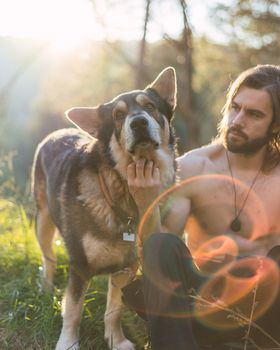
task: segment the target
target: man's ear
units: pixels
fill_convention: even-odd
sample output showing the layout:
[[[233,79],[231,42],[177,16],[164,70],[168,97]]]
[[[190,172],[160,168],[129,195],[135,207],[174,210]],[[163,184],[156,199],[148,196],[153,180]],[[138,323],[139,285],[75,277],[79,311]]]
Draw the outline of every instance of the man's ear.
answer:
[[[173,110],[175,109],[176,105],[177,85],[176,78],[176,72],[174,68],[172,67],[168,67],[163,70],[151,84],[146,87],[146,89],[149,88],[155,90],[159,96],[169,104]]]
[[[94,137],[98,138],[98,131],[101,126],[102,122],[99,113],[99,107],[93,107],[89,108],[83,107],[75,107],[70,109],[65,112],[66,117],[74,124]]]

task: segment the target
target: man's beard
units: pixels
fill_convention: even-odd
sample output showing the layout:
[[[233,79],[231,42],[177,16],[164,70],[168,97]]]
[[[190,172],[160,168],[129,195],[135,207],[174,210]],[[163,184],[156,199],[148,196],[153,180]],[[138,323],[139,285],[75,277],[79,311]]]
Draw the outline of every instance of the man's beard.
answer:
[[[247,135],[245,134],[240,130],[236,128],[232,127],[233,128],[226,129],[224,132],[223,138],[223,142],[228,151],[232,152],[233,153],[238,153],[248,155],[256,153],[259,150],[268,143],[269,139],[269,137],[268,133],[263,137],[250,140],[249,140]],[[238,144],[230,140],[229,139],[229,134],[232,130],[233,131],[238,134],[245,140],[242,144]]]

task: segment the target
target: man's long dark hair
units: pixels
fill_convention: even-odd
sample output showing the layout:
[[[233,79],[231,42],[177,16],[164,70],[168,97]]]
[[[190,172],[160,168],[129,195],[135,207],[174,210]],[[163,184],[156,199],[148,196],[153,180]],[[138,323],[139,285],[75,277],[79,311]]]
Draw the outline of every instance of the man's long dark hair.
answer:
[[[280,162],[280,66],[270,65],[259,65],[249,69],[240,74],[234,82],[230,86],[227,95],[227,99],[222,111],[223,117],[218,126],[218,134],[215,140],[217,142],[222,142],[226,129],[226,115],[234,98],[242,86],[254,89],[267,91],[271,98],[273,109],[273,118],[270,127],[267,148],[267,152],[264,160],[263,169],[264,171],[268,171],[277,166]],[[279,131],[273,131],[273,127],[279,127]]]

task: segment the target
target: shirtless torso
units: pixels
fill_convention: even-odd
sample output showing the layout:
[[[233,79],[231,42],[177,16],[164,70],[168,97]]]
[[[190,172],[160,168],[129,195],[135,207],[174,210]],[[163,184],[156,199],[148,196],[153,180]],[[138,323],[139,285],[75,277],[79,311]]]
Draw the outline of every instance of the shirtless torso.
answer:
[[[250,187],[259,169],[252,169],[233,168],[234,183],[232,179],[226,155],[226,151],[223,145],[212,144],[188,153],[178,159],[180,180],[186,183],[175,195],[176,199],[169,215],[172,219],[170,223],[166,220],[167,228],[172,224],[173,231],[180,235],[186,227],[187,237],[187,244],[193,254],[204,243],[219,235],[229,235],[238,244],[238,255],[266,255],[271,248],[280,242],[280,222],[279,218],[280,208],[280,167],[278,166],[268,173],[260,172],[251,190]],[[230,229],[230,225],[235,216],[235,206],[234,185],[236,190],[236,200],[237,214],[242,208],[239,218],[242,227],[238,232],[234,232]],[[173,219],[174,212],[180,212],[180,217]]]

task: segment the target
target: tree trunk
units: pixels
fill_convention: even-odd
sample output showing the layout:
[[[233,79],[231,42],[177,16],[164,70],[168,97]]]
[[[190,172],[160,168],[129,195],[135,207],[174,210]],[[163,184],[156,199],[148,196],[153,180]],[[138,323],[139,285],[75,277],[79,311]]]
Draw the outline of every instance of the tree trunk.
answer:
[[[192,76],[193,72],[192,57],[192,32],[188,22],[187,11],[187,5],[185,0],[179,0],[182,8],[183,18],[184,23],[183,36],[183,43],[184,67],[185,78],[184,81],[184,89],[181,95],[185,97],[181,103],[181,107],[183,114],[185,118],[187,129],[187,148],[191,149],[196,147],[200,145],[200,136],[198,120],[196,120],[194,112],[193,94],[192,85]]]
[[[142,88],[143,80],[143,78],[145,74],[144,62],[146,49],[146,40],[147,28],[149,19],[150,9],[151,0],[146,0],[146,6],[144,23],[143,30],[143,35],[142,39],[140,43],[140,48],[139,52],[138,61],[136,69],[135,80],[135,87],[138,88]]]

